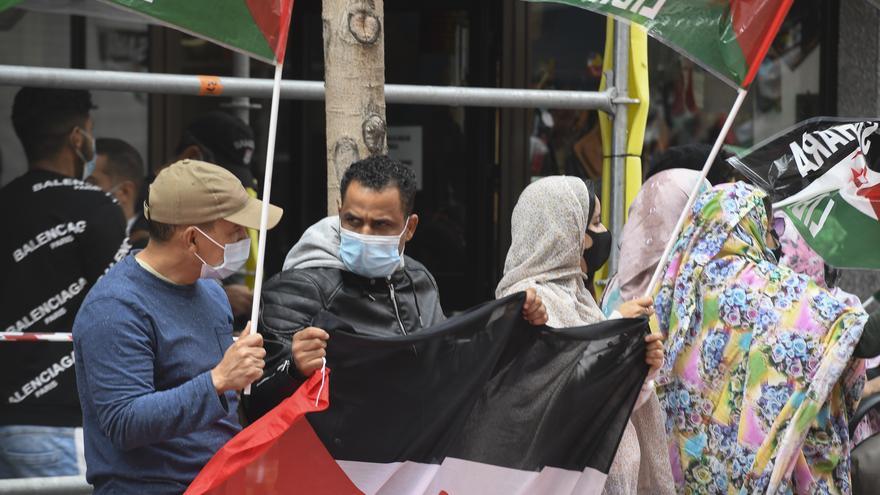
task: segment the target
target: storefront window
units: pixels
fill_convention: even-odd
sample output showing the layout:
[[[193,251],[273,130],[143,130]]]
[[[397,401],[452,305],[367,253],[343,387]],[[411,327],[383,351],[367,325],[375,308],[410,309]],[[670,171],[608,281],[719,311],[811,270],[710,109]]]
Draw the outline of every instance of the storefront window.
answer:
[[[529,87],[536,89],[552,89],[582,91],[597,91],[601,80],[605,33],[605,17],[572,7],[549,4],[536,3],[528,5],[528,56],[530,76]],[[596,179],[602,174],[602,151],[597,112],[591,110],[537,109],[531,112],[529,135],[529,176],[534,177],[564,174]]]
[[[146,24],[129,22],[106,18],[88,17],[86,21],[86,69],[133,72],[149,72],[149,45],[148,28]],[[112,137],[124,140],[136,148],[145,160],[148,156],[148,109],[149,95],[142,93],[111,91],[92,91],[93,100],[98,109],[93,112],[96,138]]]

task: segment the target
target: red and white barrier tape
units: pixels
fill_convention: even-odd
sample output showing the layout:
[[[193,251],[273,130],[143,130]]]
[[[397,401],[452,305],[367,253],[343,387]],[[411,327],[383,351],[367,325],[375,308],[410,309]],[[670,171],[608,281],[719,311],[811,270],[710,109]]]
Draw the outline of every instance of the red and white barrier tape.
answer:
[[[40,333],[18,332],[0,332],[0,342],[32,342],[36,341],[57,342],[72,342],[73,338],[72,333],[65,333],[61,332],[55,333]],[[238,336],[233,336],[233,341],[237,340]]]
[[[6,332],[4,333],[0,333],[0,342],[8,341],[15,342],[31,342],[36,341],[59,342],[72,342],[73,340],[72,333],[38,333],[16,332]]]

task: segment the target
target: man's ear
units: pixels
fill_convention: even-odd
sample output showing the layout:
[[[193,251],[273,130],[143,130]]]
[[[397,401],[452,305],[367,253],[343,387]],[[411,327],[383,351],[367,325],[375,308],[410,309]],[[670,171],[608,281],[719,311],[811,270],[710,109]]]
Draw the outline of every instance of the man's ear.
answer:
[[[415,233],[419,223],[419,218],[417,214],[411,214],[409,217],[407,227],[407,231],[404,237],[405,241],[407,242],[411,241]]]
[[[73,149],[77,150],[81,149],[83,142],[84,137],[82,132],[80,132],[81,127],[75,126],[70,132],[68,136],[68,141],[70,145]]]
[[[122,182],[118,190],[125,199],[130,200],[133,204],[138,193],[137,189],[133,181],[127,180]]]
[[[178,155],[178,160],[192,159],[191,160],[204,160],[204,155],[202,151],[198,145],[193,144],[193,145],[188,146]]]
[[[182,235],[182,241],[188,251],[192,252],[196,252],[197,246],[195,240],[198,233],[194,226],[188,226],[183,230]]]

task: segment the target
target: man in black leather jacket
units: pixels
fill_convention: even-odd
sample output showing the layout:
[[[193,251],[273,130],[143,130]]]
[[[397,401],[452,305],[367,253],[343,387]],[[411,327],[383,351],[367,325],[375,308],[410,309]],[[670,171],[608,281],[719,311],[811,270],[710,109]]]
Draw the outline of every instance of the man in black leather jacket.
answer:
[[[420,331],[444,320],[436,280],[422,264],[403,254],[406,242],[412,239],[419,221],[413,210],[417,179],[411,169],[386,156],[374,156],[355,163],[345,172],[340,188],[342,199],[338,217],[328,217],[311,226],[289,253],[282,272],[268,281],[263,290],[259,330],[264,338],[266,368],[263,379],[253,385],[251,395],[245,402],[247,414],[253,420],[265,413],[291,394],[312,371],[320,368],[329,336],[324,330],[312,327],[312,321],[320,311],[325,310],[350,324],[360,333],[378,336],[395,336]],[[541,299],[530,289],[522,315],[534,325],[543,325],[548,320]]]

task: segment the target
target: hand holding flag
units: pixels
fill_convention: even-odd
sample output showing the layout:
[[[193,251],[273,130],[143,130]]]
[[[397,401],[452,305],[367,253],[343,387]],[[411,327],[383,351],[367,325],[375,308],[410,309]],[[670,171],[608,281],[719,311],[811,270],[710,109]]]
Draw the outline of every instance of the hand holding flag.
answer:
[[[252,333],[250,321],[236,341],[226,351],[222,360],[211,372],[212,382],[218,394],[222,394],[227,391],[244,389],[262,376],[265,364],[264,360],[266,352],[263,346],[262,334]]]
[[[548,320],[547,312],[542,300],[534,288],[529,288],[526,292],[526,299],[523,305],[523,317],[531,324],[535,326],[541,326],[546,324]]]
[[[323,366],[326,355],[327,342],[329,338],[329,334],[325,331],[319,328],[309,327],[295,333],[291,345],[292,353],[292,357],[297,370],[304,376],[310,376],[315,370],[319,369]]]

